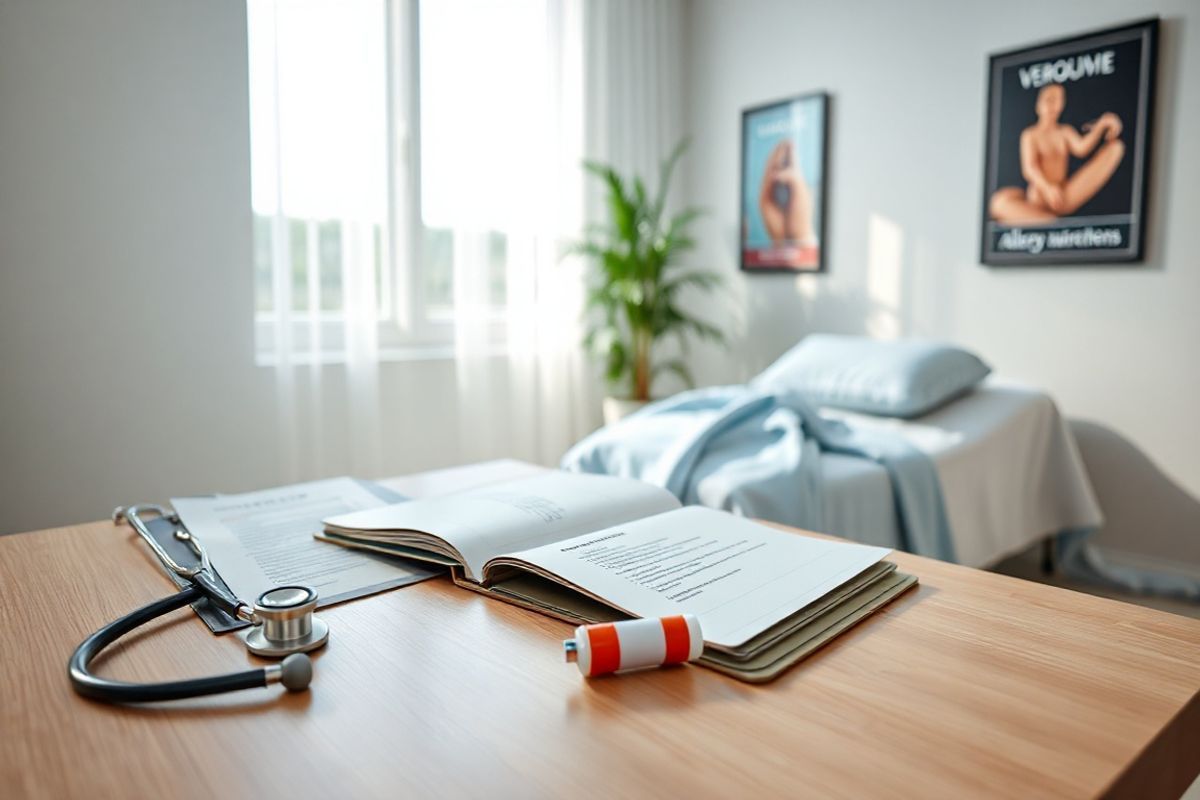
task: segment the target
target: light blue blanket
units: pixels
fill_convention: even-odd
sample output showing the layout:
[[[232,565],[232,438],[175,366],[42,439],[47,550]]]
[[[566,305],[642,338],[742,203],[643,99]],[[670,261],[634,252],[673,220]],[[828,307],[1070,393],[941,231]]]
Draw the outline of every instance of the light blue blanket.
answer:
[[[858,429],[822,417],[797,395],[759,391],[741,385],[691,390],[647,407],[619,423],[600,430],[580,442],[563,457],[563,469],[638,478],[666,488],[686,504],[696,504],[818,531],[828,530],[822,510],[821,453],[834,452],[870,459],[885,467],[892,484],[902,549],[953,562],[954,550],[934,462],[897,434],[883,431]]]

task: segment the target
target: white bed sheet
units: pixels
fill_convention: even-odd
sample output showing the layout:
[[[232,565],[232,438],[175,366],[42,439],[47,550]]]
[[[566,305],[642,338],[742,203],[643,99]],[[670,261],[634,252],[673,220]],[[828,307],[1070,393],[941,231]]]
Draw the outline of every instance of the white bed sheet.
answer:
[[[1051,397],[1036,389],[992,379],[971,393],[921,418],[908,421],[822,408],[821,414],[856,426],[881,427],[898,432],[933,459],[940,479],[957,562],[972,566],[986,566],[1026,548],[1048,534],[1070,528],[1097,527],[1103,522],[1101,512],[1076,446]],[[872,544],[896,547],[900,536],[888,473],[877,462],[827,453],[822,460],[825,482],[824,515],[829,532]]]

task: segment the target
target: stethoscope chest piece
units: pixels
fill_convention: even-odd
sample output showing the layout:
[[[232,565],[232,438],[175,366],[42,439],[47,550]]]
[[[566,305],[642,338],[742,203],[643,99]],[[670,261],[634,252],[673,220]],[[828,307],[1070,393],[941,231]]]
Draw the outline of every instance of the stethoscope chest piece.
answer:
[[[297,653],[312,651],[324,645],[329,638],[329,628],[327,624],[313,615],[317,602],[317,595],[313,590],[302,586],[285,586],[275,588],[262,593],[254,604],[254,617],[256,622],[261,621],[252,628],[246,636],[245,643],[250,652],[262,656],[277,658]]]

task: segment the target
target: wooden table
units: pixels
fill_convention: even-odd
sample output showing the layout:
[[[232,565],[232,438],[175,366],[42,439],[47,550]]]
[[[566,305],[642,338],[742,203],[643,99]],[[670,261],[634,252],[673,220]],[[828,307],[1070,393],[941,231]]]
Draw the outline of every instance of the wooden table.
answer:
[[[771,685],[749,686],[703,669],[682,667],[586,682],[560,656],[565,624],[466,592],[440,578],[325,610],[334,634],[317,658],[314,685],[307,693],[288,694],[278,687],[172,704],[120,708],[91,703],[72,694],[65,664],[77,641],[108,620],[171,589],[127,528],[98,523],[0,538],[0,796],[397,797],[847,796],[854,797],[1097,796],[1178,797],[1200,769],[1200,621],[899,553],[899,567],[920,577],[920,586]],[[97,666],[102,673],[139,681],[242,669],[253,659],[233,637],[214,638],[189,611],[181,611],[116,649]]]

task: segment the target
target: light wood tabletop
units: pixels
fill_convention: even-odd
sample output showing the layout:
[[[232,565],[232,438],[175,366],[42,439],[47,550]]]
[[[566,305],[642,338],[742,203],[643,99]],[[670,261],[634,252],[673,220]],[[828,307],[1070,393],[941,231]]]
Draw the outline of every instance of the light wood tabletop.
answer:
[[[117,708],[80,699],[71,691],[65,664],[77,642],[103,623],[172,589],[128,528],[98,523],[0,538],[0,793],[5,797],[106,797],[603,796],[1088,797],[1095,796],[1178,797],[1200,769],[1200,621],[904,554],[893,556],[900,568],[920,577],[921,585],[770,685],[750,686],[695,666],[646,671],[587,682],[562,658],[560,641],[572,630],[562,623],[458,589],[443,577],[323,610],[332,630],[330,644],[316,655],[312,690],[290,695],[277,686],[171,704]],[[131,637],[96,665],[101,674],[135,680],[156,680],[235,670],[257,662],[233,636],[215,637],[186,609]]]

